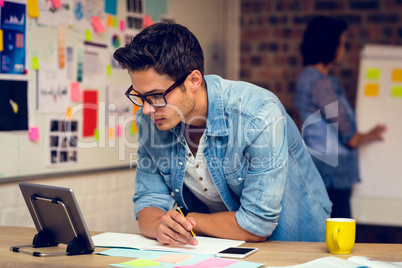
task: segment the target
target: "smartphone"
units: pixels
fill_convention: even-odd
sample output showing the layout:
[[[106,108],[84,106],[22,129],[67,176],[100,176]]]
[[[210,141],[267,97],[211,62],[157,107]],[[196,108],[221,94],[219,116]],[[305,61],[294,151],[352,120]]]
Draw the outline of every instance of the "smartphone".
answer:
[[[220,257],[237,258],[244,258],[258,251],[258,248],[254,248],[236,247],[230,247],[217,253],[216,256]]]

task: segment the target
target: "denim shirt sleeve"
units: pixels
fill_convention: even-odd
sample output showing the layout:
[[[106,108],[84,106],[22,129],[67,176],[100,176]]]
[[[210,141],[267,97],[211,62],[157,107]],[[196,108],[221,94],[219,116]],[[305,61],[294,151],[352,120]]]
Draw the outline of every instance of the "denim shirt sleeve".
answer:
[[[137,154],[137,162],[135,184],[135,193],[133,199],[134,204],[135,202],[134,213],[137,220],[139,211],[146,207],[157,207],[167,212],[169,210],[173,207],[175,202],[170,190],[167,185],[162,175],[156,165],[154,161],[148,153],[146,149],[147,146],[139,140],[139,148]],[[137,114],[136,118],[138,129],[139,137],[147,137],[147,131],[149,131],[146,126],[148,126],[147,122],[143,119],[145,115],[139,116]]]
[[[272,102],[264,106],[254,120],[247,126],[246,140],[248,145],[245,154],[249,162],[248,170],[245,178],[244,185],[240,200],[241,205],[239,209],[236,213],[236,219],[239,225],[244,229],[258,236],[270,236],[277,224],[282,208],[281,203],[285,188],[287,171],[288,149],[286,135],[286,116],[278,103]]]

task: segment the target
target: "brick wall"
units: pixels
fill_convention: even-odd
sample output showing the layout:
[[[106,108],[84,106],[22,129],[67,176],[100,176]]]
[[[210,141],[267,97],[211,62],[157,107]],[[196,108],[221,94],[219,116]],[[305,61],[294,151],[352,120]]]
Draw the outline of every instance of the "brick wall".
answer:
[[[339,78],[352,104],[355,104],[360,49],[367,43],[402,45],[402,0],[281,0],[241,0],[241,62],[240,79],[259,85],[272,91],[279,97],[292,117],[299,122],[293,103],[294,99],[295,81],[302,68],[302,58],[299,52],[299,47],[305,29],[310,18],[317,15],[327,15],[345,20],[349,25],[347,36],[346,53],[343,63],[333,69],[332,73]]]

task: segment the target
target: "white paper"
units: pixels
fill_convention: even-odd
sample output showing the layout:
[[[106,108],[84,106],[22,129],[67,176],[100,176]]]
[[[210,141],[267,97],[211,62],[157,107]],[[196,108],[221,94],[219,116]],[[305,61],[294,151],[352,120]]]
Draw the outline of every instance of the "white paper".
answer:
[[[39,72],[39,79],[38,84],[39,86],[37,94],[38,94],[38,112],[47,112],[51,113],[56,112],[65,113],[69,104],[70,98],[70,90],[68,82],[66,78],[66,74],[65,69],[56,68],[55,64],[49,64],[43,64],[38,72]]]
[[[67,26],[72,25],[73,17],[71,0],[61,0],[62,6],[59,8],[53,8],[51,1],[47,0],[39,0],[38,3],[40,16],[37,20],[38,24],[42,25],[53,26],[57,27],[59,24],[63,24]]]
[[[93,236],[92,239],[96,247],[113,247],[130,248],[146,250],[157,250],[187,253],[210,254],[215,254],[229,247],[235,247],[244,243],[245,241],[215,238],[207,237],[197,236],[198,244],[197,246],[192,246],[188,245],[178,246],[163,245],[156,240],[151,239],[139,234],[130,234],[120,233],[106,232],[101,234]]]
[[[84,54],[83,71],[83,81],[86,85],[90,85],[93,87],[106,86],[106,66],[108,63],[107,45],[106,44],[90,42],[85,42]]]

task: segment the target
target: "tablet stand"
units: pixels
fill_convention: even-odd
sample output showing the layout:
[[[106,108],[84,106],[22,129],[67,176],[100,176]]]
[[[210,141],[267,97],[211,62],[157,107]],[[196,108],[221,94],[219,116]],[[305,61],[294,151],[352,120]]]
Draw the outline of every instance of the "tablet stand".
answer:
[[[19,252],[32,253],[32,255],[37,257],[44,256],[65,254],[68,255],[73,255],[90,254],[94,251],[83,248],[80,237],[77,235],[77,231],[71,219],[71,216],[65,204],[56,198],[53,199],[41,197],[35,194],[31,196],[30,203],[34,212],[36,218],[39,225],[40,230],[34,237],[32,245],[16,246],[11,247],[10,249],[15,252]],[[74,235],[74,238],[68,243],[67,248],[65,253],[45,253],[25,251],[20,249],[22,247],[31,247],[36,248],[57,246],[59,243],[55,241],[50,231],[44,227],[41,219],[35,204],[35,200],[40,200],[50,202],[56,205],[61,205],[66,213],[70,225]]]

